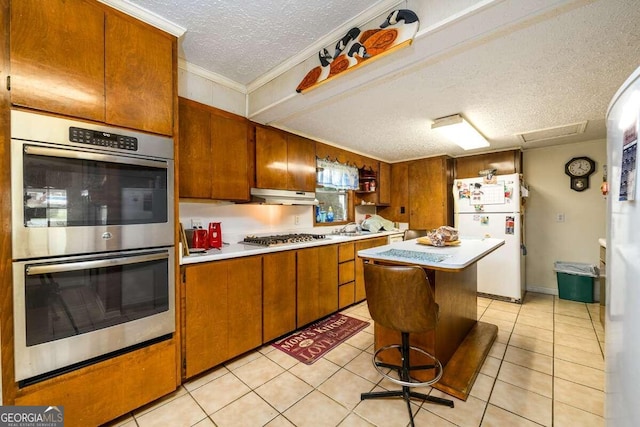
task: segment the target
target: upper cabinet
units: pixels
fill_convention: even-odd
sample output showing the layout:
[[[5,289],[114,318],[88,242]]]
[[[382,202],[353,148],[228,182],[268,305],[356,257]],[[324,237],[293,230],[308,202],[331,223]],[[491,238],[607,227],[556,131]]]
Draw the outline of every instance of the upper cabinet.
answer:
[[[288,188],[295,190],[299,189],[305,191],[315,191],[316,179],[316,164],[315,141],[292,134],[287,134],[287,178]]]
[[[256,187],[260,188],[305,191],[311,192],[315,191],[316,171],[316,164],[315,141],[275,129],[256,125],[255,132]]]
[[[180,97],[179,102],[179,193],[180,198],[212,199],[245,201],[249,200],[249,176],[248,119]]]
[[[379,163],[378,184],[377,188],[378,192],[378,205],[386,206],[391,203],[391,165],[387,163],[381,162]]]
[[[173,40],[167,35],[137,22],[117,15],[106,14],[106,53],[105,57],[106,123],[172,136],[173,122]]]
[[[458,179],[479,177],[479,171],[495,169],[497,175],[505,174],[522,173],[522,152],[518,150],[505,151],[461,157],[455,159],[455,167],[456,171],[455,176]]]
[[[432,229],[444,225],[453,225],[453,200],[452,196],[453,176],[453,159],[446,156],[435,157],[422,159],[410,162],[408,166],[409,189],[409,228],[422,229]]]
[[[11,3],[10,57],[11,69],[11,101],[14,105],[166,135],[173,135],[174,69],[176,59],[174,53],[176,38],[92,1],[74,0],[20,0]]]
[[[11,80],[11,101],[15,105],[103,122],[105,117],[104,103],[105,47],[105,22],[103,9],[91,3],[79,0],[62,1],[20,0],[11,3],[10,48]]]
[[[357,198],[355,204],[366,204],[380,206],[388,206],[391,202],[391,167],[388,163],[374,161],[370,159],[363,159],[367,164],[359,170],[360,189],[356,191]]]

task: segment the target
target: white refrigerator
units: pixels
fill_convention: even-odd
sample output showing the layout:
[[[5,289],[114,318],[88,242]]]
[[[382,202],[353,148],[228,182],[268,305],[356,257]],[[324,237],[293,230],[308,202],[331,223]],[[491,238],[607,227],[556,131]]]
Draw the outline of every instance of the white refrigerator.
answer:
[[[453,190],[455,225],[462,238],[481,238],[488,237],[504,239],[505,244],[478,262],[477,271],[477,289],[479,293],[508,300],[514,302],[521,303],[524,295],[525,284],[524,275],[524,256],[526,252],[524,245],[523,214],[521,207],[521,178],[519,174],[510,174],[454,180]]]
[[[607,166],[608,173],[607,220],[605,324],[606,336],[605,344],[606,382],[605,416],[607,426],[640,426],[640,362],[640,197],[638,179],[638,164],[636,158],[640,117],[640,67],[627,80],[612,99],[607,115]]]

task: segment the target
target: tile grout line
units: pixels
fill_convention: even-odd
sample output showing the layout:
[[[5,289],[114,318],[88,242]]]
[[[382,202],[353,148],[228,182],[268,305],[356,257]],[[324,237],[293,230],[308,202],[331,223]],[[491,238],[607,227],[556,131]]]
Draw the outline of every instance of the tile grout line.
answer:
[[[509,345],[518,317],[519,317],[522,306],[521,305],[517,312],[516,318],[513,323],[513,327],[509,333],[509,336],[505,345],[505,351],[501,357],[499,366],[492,384],[490,393],[482,414],[480,421],[481,426],[489,406],[492,395],[498,380],[498,376],[502,367]],[[527,420],[532,421],[520,415],[503,408],[496,406],[499,408]],[[486,308],[485,307],[485,312],[491,305],[493,302],[492,300]]]

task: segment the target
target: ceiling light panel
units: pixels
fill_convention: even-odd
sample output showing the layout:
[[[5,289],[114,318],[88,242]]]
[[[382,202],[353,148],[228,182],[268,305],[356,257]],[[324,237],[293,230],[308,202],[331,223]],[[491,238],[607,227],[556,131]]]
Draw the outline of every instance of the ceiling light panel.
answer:
[[[486,147],[490,145],[483,135],[460,115],[456,114],[434,120],[431,128],[439,132],[452,142],[456,144],[465,150],[469,150]]]

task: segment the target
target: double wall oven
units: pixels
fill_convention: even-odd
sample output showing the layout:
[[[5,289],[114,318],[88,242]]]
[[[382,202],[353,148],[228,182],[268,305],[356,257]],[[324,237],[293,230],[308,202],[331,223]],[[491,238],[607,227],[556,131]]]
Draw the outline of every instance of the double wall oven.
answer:
[[[174,290],[174,183],[173,140],[168,138],[23,111],[13,110],[11,118],[12,230],[15,350],[15,380],[29,383],[152,342],[169,337],[175,330]]]

